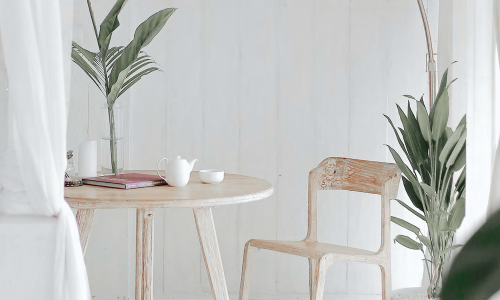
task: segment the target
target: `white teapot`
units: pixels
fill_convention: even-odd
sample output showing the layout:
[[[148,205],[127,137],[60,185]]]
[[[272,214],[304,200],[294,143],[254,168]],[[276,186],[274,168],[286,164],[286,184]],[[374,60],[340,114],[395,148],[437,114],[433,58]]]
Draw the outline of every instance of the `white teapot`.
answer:
[[[185,159],[181,158],[181,156],[178,156],[174,159],[162,158],[159,162],[157,166],[157,172],[160,177],[166,181],[168,185],[176,187],[182,187],[186,185],[189,181],[191,172],[195,163],[199,159],[194,159],[189,162]],[[168,160],[165,166],[165,170],[166,178],[161,176],[159,172],[160,163],[164,160]]]

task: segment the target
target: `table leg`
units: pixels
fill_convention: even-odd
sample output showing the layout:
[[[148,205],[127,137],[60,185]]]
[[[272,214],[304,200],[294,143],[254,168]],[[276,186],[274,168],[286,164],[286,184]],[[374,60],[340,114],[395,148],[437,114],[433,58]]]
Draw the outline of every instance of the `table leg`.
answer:
[[[193,209],[199,238],[202,250],[213,295],[215,300],[229,300],[226,282],[219,250],[215,227],[211,208],[197,208]]]
[[[154,209],[150,208],[137,209],[136,240],[136,281],[135,300],[153,300],[153,262],[154,216]]]
[[[81,245],[83,256],[85,256],[88,240],[93,223],[94,219],[95,211],[95,209],[79,209],[77,212],[76,218],[78,226],[80,238]]]

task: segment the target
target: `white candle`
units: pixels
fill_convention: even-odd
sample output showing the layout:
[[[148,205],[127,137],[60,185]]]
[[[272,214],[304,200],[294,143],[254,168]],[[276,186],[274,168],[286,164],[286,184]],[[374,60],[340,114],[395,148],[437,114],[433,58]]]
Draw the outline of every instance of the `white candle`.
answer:
[[[97,144],[96,140],[86,140],[88,141],[83,141],[79,144],[78,161],[78,176],[83,178],[88,177],[93,177],[97,176]]]

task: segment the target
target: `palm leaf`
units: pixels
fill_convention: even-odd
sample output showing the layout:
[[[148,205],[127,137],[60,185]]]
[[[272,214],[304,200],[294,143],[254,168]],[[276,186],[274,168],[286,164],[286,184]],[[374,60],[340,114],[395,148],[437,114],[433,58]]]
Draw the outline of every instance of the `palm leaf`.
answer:
[[[457,172],[458,171],[465,165],[466,161],[466,147],[463,147],[463,148],[458,155],[451,169],[453,172]]]
[[[439,156],[439,160],[442,165],[446,164],[445,163],[452,151],[454,151],[455,146],[461,137],[463,128],[463,126],[459,126],[456,130],[451,136],[446,143],[444,147]]]
[[[447,139],[451,138],[451,136],[452,136],[454,132],[450,127],[446,127],[445,130],[445,135]]]
[[[447,90],[445,89],[442,94],[439,100],[433,108],[435,108],[433,117],[431,117],[432,129],[432,136],[435,141],[438,141],[443,133],[447,124],[449,115],[449,98]]]
[[[106,53],[108,49],[111,38],[113,32],[120,24],[118,20],[118,16],[121,11],[128,0],[117,0],[116,2],[110,11],[101,24],[98,38],[98,42],[99,48],[102,53]]]
[[[413,185],[412,184],[407,178],[403,177],[402,178],[404,187],[410,199],[414,206],[423,212],[423,206],[422,202],[416,192]]]
[[[156,71],[160,71],[162,70],[156,67],[152,67],[142,71],[137,74],[130,79],[125,82],[122,87],[118,95],[118,97],[131,87],[134,84],[138,81],[144,76],[152,72]]]
[[[106,65],[108,72],[111,73],[112,69],[118,58],[122,55],[124,47],[119,47],[122,49],[117,49],[116,52],[113,53],[112,56],[107,56],[106,61]],[[108,76],[110,75],[108,73]]]
[[[127,45],[113,67],[109,80],[112,87],[117,82],[119,74],[124,70],[130,67],[136,60],[141,49],[149,44],[152,40],[164,26],[171,15],[175,12],[176,8],[168,8],[155,13],[137,27],[134,35],[134,39]]]
[[[436,99],[435,104],[437,104],[437,103],[447,86],[447,80],[449,69],[448,67],[443,74],[440,84],[438,92],[436,96]],[[432,113],[432,108],[431,110],[431,115]]]
[[[429,195],[433,200],[436,196],[436,193],[432,187],[422,182],[420,185],[427,195]]]
[[[86,64],[87,65],[92,68],[93,72],[100,72],[98,73],[102,76],[98,78],[100,82],[104,82],[104,75],[102,71],[101,73],[102,67],[100,69],[100,65],[99,54],[97,53],[91,52],[78,45],[76,42],[73,42],[72,49],[74,51],[83,59],[85,60]],[[72,58],[75,59],[75,57],[73,57],[73,52],[72,54]]]
[[[134,63],[132,64],[132,68],[133,68],[138,65],[146,61],[150,61],[154,63],[156,63],[153,58],[145,53],[146,52],[141,51],[138,57]]]
[[[154,64],[157,65],[155,61],[148,55],[143,55],[145,56],[138,57],[138,59],[132,64],[131,69],[127,77],[129,77],[133,76],[135,72],[136,72],[142,68],[150,64]]]
[[[418,235],[418,239],[428,248],[426,249],[432,249],[432,245],[430,239],[427,237],[423,235]]]
[[[452,85],[451,84],[455,82],[458,78],[453,79],[447,86],[446,89],[450,89],[448,88]]]
[[[462,125],[465,125],[466,127],[466,115],[464,115],[457,126],[458,127]]]
[[[431,136],[431,132],[429,118],[425,107],[423,103],[421,102],[417,102],[417,118],[420,129],[423,137],[426,142],[430,142],[432,137]]]
[[[133,75],[133,73],[148,64],[156,64],[156,63],[153,58],[145,53],[145,52],[141,51],[140,54],[141,54],[132,65],[131,67],[131,71],[129,71],[128,76],[129,77]],[[119,50],[116,53],[115,57],[111,58],[108,62],[107,66],[109,71],[113,66],[117,59],[116,58],[124,52]],[[138,68],[137,67],[142,64],[144,64],[142,66]],[[144,63],[148,62],[145,65]]]
[[[73,41],[72,43],[72,47],[77,49],[77,51],[84,55],[84,56],[88,61],[92,61],[96,55],[96,53],[91,52],[80,46],[80,45]]]
[[[424,215],[423,215],[412,208],[408,205],[402,201],[398,199],[393,199],[395,200],[404,207],[411,212],[421,219],[425,221],[425,219]]]
[[[462,133],[462,134],[454,149],[446,163],[446,167],[448,168],[453,165],[454,165],[457,158],[463,150],[464,154],[464,158],[465,156],[465,144],[466,140],[467,130],[465,129]]]
[[[121,52],[124,48],[123,46],[119,46],[117,47],[113,47],[108,50],[106,54],[106,62],[108,62],[111,58],[115,58],[118,56],[115,56],[116,54]]]
[[[421,243],[419,243],[412,239],[407,236],[402,235],[398,235],[394,240],[396,242],[410,249],[415,250],[422,250],[423,246]]]
[[[396,224],[410,231],[411,231],[417,235],[420,233],[420,229],[414,225],[406,221],[396,217],[392,216],[391,217],[391,221]]]
[[[386,145],[389,149],[396,163],[405,176],[413,183],[417,184],[418,186],[418,181],[417,179],[410,169],[404,163],[399,155],[393,148],[388,145]]]
[[[460,227],[463,220],[465,216],[465,199],[463,198],[459,198],[451,210],[447,228],[451,230],[456,230]]]
[[[465,187],[466,172],[466,168],[465,166],[461,173],[455,185],[455,188],[459,194],[458,197],[460,197],[460,195],[463,191]]]
[[[117,80],[112,86],[108,95],[107,98],[108,105],[113,105],[118,97],[118,94],[128,73],[130,70],[131,66],[129,66],[121,72],[120,72],[119,76]]]
[[[93,61],[88,61],[84,58],[85,56],[77,50],[79,48],[74,47],[72,48],[72,52],[71,54],[73,62],[79,66],[87,75],[94,83],[100,90],[103,94],[105,94],[104,89],[104,83],[103,85],[104,80],[102,76],[102,75],[97,73],[94,66]]]
[[[392,121],[388,116],[384,114],[385,118],[387,119],[391,126],[397,138],[397,140],[401,148],[405,153],[408,159],[410,160],[410,158],[409,156],[406,148],[397,131]]]
[[[102,63],[101,57],[100,54],[96,54],[93,61],[93,65],[96,70],[100,73],[103,78],[105,77],[104,70]]]
[[[417,123],[415,128],[413,121],[414,120],[416,124],[416,120],[413,115],[410,108],[408,112],[408,116],[405,115],[403,111],[399,105],[397,105],[398,112],[404,128],[404,131],[400,131],[407,147],[408,152],[417,166],[421,164],[425,158],[424,150],[421,146],[420,139],[424,140],[421,134]]]
[[[407,112],[408,124],[409,125],[411,130],[407,131],[410,133],[410,137],[415,140],[416,149],[422,157],[422,162],[427,156],[428,158],[428,144],[425,140],[421,131],[420,128],[419,124],[410,106],[410,103],[408,102]]]
[[[441,256],[448,253],[449,252],[455,249],[464,246],[460,244],[456,244],[456,245],[451,246],[439,252],[440,257]]]
[[[432,127],[433,123],[435,110],[436,106],[441,99],[441,97],[447,86],[447,81],[448,73],[449,69],[447,68],[443,74],[442,79],[440,84],[439,89],[432,107],[431,106],[429,117],[431,125]],[[457,61],[455,61],[451,63],[450,66],[456,62]]]

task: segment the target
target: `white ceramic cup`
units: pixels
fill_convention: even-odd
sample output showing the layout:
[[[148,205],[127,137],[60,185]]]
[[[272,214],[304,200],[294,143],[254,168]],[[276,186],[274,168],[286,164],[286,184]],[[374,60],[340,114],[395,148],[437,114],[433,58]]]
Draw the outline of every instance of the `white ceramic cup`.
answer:
[[[200,180],[204,183],[212,184],[219,183],[224,179],[224,171],[220,170],[209,169],[207,170],[200,170],[199,172],[199,176]]]

